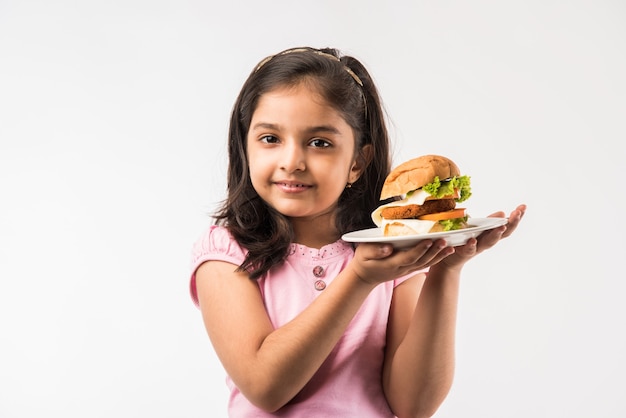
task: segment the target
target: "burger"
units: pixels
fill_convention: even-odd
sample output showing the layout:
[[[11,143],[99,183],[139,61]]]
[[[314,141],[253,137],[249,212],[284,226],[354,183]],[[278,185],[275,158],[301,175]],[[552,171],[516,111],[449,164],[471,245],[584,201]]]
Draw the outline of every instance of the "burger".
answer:
[[[378,227],[383,228],[385,236],[413,235],[462,229],[468,227],[466,209],[457,207],[457,204],[465,201],[471,196],[470,179],[467,175],[461,175],[459,168],[453,161],[446,157],[438,155],[425,155],[410,160],[403,163],[391,171],[384,182],[380,197],[380,201],[391,201],[380,206],[372,213],[372,219]]]

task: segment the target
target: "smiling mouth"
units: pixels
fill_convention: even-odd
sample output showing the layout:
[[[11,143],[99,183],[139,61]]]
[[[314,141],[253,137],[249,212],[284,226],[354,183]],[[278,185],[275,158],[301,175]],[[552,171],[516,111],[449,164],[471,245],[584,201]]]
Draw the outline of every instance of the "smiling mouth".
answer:
[[[298,192],[306,190],[311,188],[312,186],[305,184],[301,183],[289,182],[275,182],[274,184],[279,188],[284,191],[289,192]]]

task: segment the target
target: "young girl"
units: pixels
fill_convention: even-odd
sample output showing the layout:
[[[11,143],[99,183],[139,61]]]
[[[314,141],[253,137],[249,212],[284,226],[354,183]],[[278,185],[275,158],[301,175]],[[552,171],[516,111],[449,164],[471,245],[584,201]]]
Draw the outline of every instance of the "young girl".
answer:
[[[507,225],[487,231],[458,248],[447,247],[444,240],[424,240],[409,250],[395,251],[390,244],[350,244],[339,239],[344,233],[374,226],[369,214],[378,206],[382,184],[390,169],[390,145],[381,103],[371,77],[359,61],[332,49],[295,48],[267,57],[255,68],[243,86],[232,113],[229,135],[228,196],[214,223],[193,247],[191,294],[201,311],[208,336],[226,371],[230,391],[229,412],[232,417],[424,417],[433,415],[448,393],[453,379],[455,322],[461,269],[468,260],[512,233],[526,209],[522,204],[510,214]]]

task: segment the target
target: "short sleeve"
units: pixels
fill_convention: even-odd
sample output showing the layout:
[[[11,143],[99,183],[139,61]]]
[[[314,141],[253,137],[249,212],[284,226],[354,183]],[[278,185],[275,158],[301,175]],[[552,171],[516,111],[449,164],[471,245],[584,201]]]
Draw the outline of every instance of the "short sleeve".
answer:
[[[246,252],[234,239],[227,229],[222,226],[212,225],[194,244],[192,248],[190,268],[191,274],[189,286],[191,297],[195,305],[198,306],[198,300],[196,286],[196,279],[195,274],[199,266],[205,262],[210,260],[227,262],[238,266],[241,265],[246,256]]]

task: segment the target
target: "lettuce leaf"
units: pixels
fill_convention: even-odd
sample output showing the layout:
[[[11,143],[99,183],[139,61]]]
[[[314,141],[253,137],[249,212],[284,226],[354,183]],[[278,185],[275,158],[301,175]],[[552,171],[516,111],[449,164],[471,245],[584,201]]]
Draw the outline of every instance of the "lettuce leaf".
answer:
[[[447,220],[442,220],[437,222],[443,227],[443,231],[447,231],[460,229],[465,226],[466,223],[468,219],[468,216],[465,216],[465,217]]]
[[[466,200],[471,196],[470,177],[468,176],[452,177],[441,182],[437,175],[432,182],[424,186],[423,185],[423,190],[430,194],[432,197],[441,198],[447,195],[453,194],[455,189],[459,189],[459,197],[454,200],[457,202],[462,202]]]

